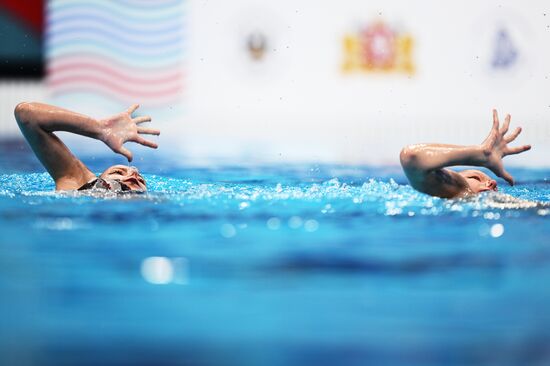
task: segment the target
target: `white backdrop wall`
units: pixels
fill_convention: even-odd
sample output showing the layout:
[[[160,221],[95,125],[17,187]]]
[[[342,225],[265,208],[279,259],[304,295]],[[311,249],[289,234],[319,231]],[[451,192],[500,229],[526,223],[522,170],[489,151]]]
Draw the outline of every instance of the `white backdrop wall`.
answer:
[[[550,3],[543,1],[378,1],[347,0],[341,1],[281,0],[276,2],[247,0],[221,1],[190,1],[188,5],[188,80],[185,118],[177,125],[187,151],[197,155],[250,156],[274,160],[316,160],[379,164],[396,164],[399,148],[408,142],[433,141],[467,144],[481,142],[490,127],[492,107],[512,114],[514,123],[525,127],[521,141],[534,144],[533,151],[528,155],[509,159],[515,164],[550,165]],[[342,73],[343,37],[378,19],[412,36],[414,43],[412,57],[417,71],[411,76],[395,73]],[[516,62],[504,70],[491,70],[499,29],[506,29],[518,56]],[[258,31],[265,34],[268,46],[263,62],[255,62],[246,52],[246,35]]]
[[[344,0],[340,1],[288,0],[271,1],[247,0],[188,0],[183,3],[184,41],[182,45],[183,91],[179,100],[163,107],[144,105],[142,113],[151,114],[163,132],[160,138],[161,152],[185,156],[200,164],[214,160],[220,162],[292,162],[296,161],[383,164],[398,164],[398,152],[404,144],[432,141],[465,144],[478,143],[484,138],[491,124],[491,109],[495,106],[502,114],[511,113],[513,123],[525,128],[519,142],[533,144],[533,150],[525,155],[509,158],[513,165],[550,166],[550,3],[546,1],[410,1],[402,0],[380,1]],[[398,36],[406,35],[412,39],[411,59],[415,70],[412,74],[400,72],[342,72],[345,55],[343,44],[345,35],[357,36],[362,29],[378,22],[385,24]],[[81,93],[49,98],[51,102],[98,116],[116,112],[127,103],[97,95],[83,97]],[[2,97],[0,104],[2,135],[17,134],[12,116],[13,106]],[[250,34],[261,34],[266,42],[262,60],[255,59],[246,44]],[[43,88],[20,99],[33,99],[49,88]],[[1,94],[10,95],[11,86],[3,84]],[[492,62],[502,56],[504,65],[492,66]],[[91,143],[92,147],[106,151],[100,145]],[[498,43],[503,31],[506,41]],[[80,141],[73,148],[84,148]]]

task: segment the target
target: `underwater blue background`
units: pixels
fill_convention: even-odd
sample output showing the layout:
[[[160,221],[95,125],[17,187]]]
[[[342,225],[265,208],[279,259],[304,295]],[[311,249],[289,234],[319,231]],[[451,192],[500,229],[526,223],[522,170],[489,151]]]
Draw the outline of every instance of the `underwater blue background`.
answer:
[[[193,167],[184,160],[147,158],[135,163],[148,181],[149,192],[143,195],[103,196],[53,193],[53,182],[24,145],[6,142],[0,145],[0,364],[34,365],[167,364],[275,365],[284,364],[356,365],[426,365],[517,364],[544,365],[550,363],[550,207],[550,170],[510,169],[519,184],[508,188],[500,181],[501,192],[539,203],[531,207],[508,201],[509,209],[496,205],[492,194],[465,201],[442,200],[417,193],[411,188],[398,167],[337,166],[309,164],[297,165]],[[96,173],[116,162],[109,156],[83,158]]]

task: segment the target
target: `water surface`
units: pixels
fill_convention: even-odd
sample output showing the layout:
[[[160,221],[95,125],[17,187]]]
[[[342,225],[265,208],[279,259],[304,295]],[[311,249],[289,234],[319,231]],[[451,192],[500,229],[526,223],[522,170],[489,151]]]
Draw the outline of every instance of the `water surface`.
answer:
[[[550,222],[550,170],[511,170],[519,183],[514,187],[502,187],[499,194],[486,194],[467,201],[442,200],[414,192],[397,167],[377,168],[357,166],[303,165],[192,167],[180,161],[146,159],[137,163],[150,186],[147,195],[103,196],[53,192],[53,182],[28,151],[2,145],[11,152],[0,157],[0,288],[1,294],[0,363],[24,365],[171,364],[275,365],[312,363],[325,365],[404,364],[408,365],[521,364],[542,365],[550,362]],[[95,172],[117,162],[106,156],[85,159]],[[535,204],[510,201],[504,193]]]

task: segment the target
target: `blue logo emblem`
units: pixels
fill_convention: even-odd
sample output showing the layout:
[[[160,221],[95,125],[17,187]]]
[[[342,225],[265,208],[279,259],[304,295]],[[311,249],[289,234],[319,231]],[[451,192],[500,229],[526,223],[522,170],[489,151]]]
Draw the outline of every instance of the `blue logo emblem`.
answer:
[[[507,69],[513,66],[516,62],[518,58],[518,51],[513,42],[508,32],[504,29],[500,29],[496,36],[494,51],[493,50],[492,67],[495,69]]]

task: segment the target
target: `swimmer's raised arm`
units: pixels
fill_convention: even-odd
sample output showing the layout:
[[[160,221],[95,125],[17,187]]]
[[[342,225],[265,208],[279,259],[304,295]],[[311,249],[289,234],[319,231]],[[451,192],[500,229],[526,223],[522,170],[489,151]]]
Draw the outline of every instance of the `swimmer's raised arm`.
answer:
[[[513,185],[514,181],[512,176],[504,169],[502,160],[504,156],[520,153],[530,149],[530,145],[525,145],[513,148],[508,147],[508,143],[512,142],[521,133],[521,127],[516,128],[513,132],[506,136],[511,118],[508,114],[503,125],[500,129],[497,111],[493,109],[493,126],[488,136],[480,145],[464,146],[437,144],[420,144],[408,146],[402,149],[400,156],[401,164],[407,177],[414,188],[424,193],[445,198],[450,198],[488,190],[496,190],[496,183],[480,171],[469,170],[458,173],[444,167],[463,165],[478,166],[487,168]]]
[[[79,160],[73,155],[67,147],[53,132],[58,131],[65,131],[101,140],[115,152],[125,156],[128,160],[132,161],[132,153],[122,145],[126,142],[131,141],[156,149],[158,145],[143,138],[140,134],[160,135],[160,130],[137,127],[138,124],[151,121],[151,117],[143,117],[131,118],[132,113],[137,109],[139,105],[133,105],[126,111],[105,119],[96,119],[61,108],[45,104],[32,102],[33,103],[19,103],[15,109],[15,117],[22,132],[36,155],[56,183],[56,189],[61,190],[77,189],[96,176]]]

